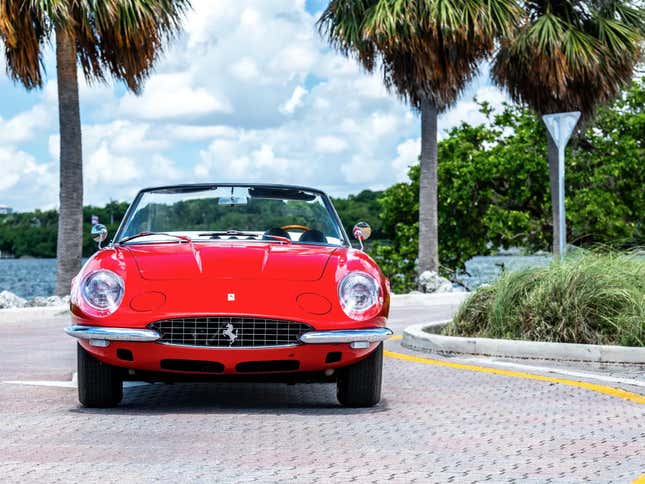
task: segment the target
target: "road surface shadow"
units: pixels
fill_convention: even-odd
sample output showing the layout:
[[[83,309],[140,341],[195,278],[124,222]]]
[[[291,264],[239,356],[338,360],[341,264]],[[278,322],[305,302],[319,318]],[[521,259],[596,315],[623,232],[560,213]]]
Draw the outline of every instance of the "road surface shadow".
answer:
[[[157,383],[124,388],[124,398],[118,407],[107,409],[92,409],[80,407],[70,410],[74,412],[123,415],[145,414],[192,413],[196,414],[213,413],[223,414],[231,413],[320,415],[343,415],[366,414],[383,412],[388,410],[387,400],[383,399],[377,406],[370,408],[346,408],[339,405],[336,399],[336,384],[305,384],[289,385],[281,383],[179,383],[169,384]]]

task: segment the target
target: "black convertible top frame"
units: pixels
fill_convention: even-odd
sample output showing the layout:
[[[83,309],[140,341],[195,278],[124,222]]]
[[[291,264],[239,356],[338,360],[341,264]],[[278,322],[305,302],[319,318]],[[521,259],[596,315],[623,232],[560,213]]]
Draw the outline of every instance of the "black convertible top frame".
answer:
[[[143,188],[139,193],[159,191],[165,191],[175,189],[193,189],[197,191],[201,189],[206,190],[224,187],[252,187],[276,189],[295,190],[307,191],[312,192],[326,196],[325,192],[315,188],[303,186],[280,184],[258,183],[234,183],[229,182],[225,183],[204,183],[182,184],[162,186]]]

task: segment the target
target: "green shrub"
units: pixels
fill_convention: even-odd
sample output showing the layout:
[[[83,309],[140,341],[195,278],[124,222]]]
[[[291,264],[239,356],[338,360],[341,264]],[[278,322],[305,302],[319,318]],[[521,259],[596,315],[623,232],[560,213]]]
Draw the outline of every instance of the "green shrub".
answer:
[[[552,237],[552,218],[547,157],[546,129],[542,120],[526,108],[509,105],[495,116],[487,103],[480,103],[481,111],[486,117],[483,124],[474,126],[465,122],[449,131],[438,146],[438,212],[439,257],[444,275],[455,269],[463,269],[465,262],[473,256],[493,254],[498,248],[520,247],[528,253],[550,249]],[[576,133],[567,152],[567,239],[576,246],[588,248],[601,244],[622,250],[645,244],[645,189],[645,109],[645,76],[639,78],[610,106],[601,107],[582,132]],[[417,271],[413,262],[418,252],[418,216],[419,164],[414,164],[409,171],[409,180],[387,188],[380,198],[380,234],[390,241],[393,251],[404,262],[393,261],[393,267],[384,267],[385,275],[397,277],[396,291],[415,286]]]
[[[580,256],[572,256],[561,262],[554,262],[549,268],[529,269],[503,274],[495,284],[480,288],[462,305],[453,321],[443,333],[453,335],[575,343],[645,346],[645,259],[631,255],[588,253]]]

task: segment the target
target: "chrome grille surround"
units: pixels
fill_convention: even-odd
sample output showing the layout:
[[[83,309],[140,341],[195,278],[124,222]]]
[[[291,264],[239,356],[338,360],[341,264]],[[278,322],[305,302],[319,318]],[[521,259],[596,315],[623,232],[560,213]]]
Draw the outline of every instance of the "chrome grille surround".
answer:
[[[157,343],[183,346],[221,348],[259,348],[293,346],[301,344],[299,337],[304,333],[314,328],[304,323],[266,318],[239,316],[197,316],[162,320],[149,324],[148,328],[157,331],[161,336]]]

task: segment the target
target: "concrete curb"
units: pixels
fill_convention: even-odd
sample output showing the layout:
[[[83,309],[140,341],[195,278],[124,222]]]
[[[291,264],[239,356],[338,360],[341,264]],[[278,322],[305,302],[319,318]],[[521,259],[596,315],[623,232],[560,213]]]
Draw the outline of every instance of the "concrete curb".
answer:
[[[442,321],[438,323],[414,325],[404,329],[402,344],[406,348],[423,352],[446,354],[465,354],[532,359],[543,359],[613,363],[645,364],[645,348],[604,345],[594,345],[510,340],[445,336],[437,334],[429,334],[437,332],[437,326],[445,327],[448,322]]]
[[[423,331],[427,334],[440,335],[443,329],[450,324],[451,320],[443,320],[441,321],[431,322],[431,323],[420,325],[411,326],[410,328],[413,328],[417,326],[423,326]]]

